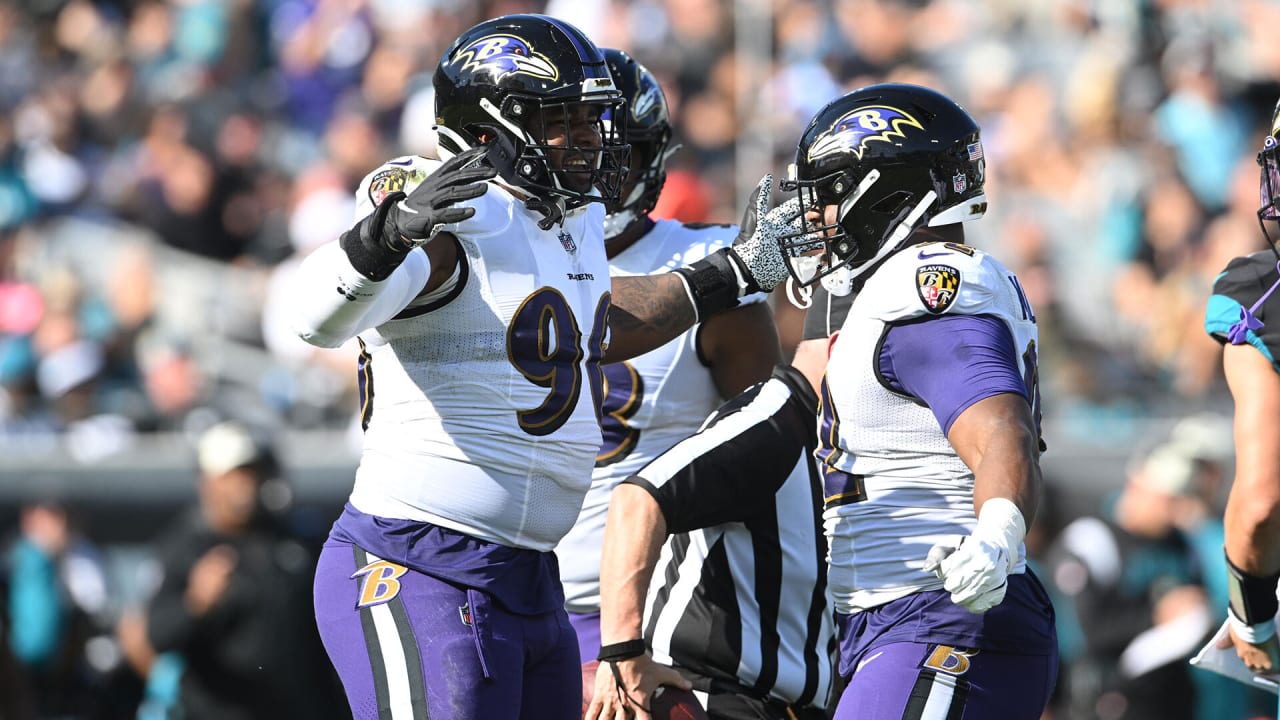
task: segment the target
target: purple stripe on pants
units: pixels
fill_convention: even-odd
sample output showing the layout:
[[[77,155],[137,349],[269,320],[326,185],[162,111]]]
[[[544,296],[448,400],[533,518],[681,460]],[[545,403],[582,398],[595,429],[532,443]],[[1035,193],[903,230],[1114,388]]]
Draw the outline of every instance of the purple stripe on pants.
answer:
[[[343,681],[355,720],[382,720],[391,717],[391,707],[406,709],[407,717],[437,720],[478,720],[492,718],[575,720],[580,717],[581,677],[576,636],[563,609],[532,615],[516,615],[504,609],[481,589],[462,587],[392,563],[357,566],[357,548],[351,544],[330,539],[321,553],[315,579],[315,615],[327,653]]]
[[[902,642],[880,646],[865,656],[855,670],[836,707],[834,720],[946,720],[960,719],[1038,720],[1049,699],[1057,672],[1057,658],[1053,655],[1016,655],[956,648],[944,645]]]
[[[599,652],[600,646],[600,613],[572,613],[568,614],[570,622],[577,634],[579,650],[582,662],[586,664],[595,660]]]

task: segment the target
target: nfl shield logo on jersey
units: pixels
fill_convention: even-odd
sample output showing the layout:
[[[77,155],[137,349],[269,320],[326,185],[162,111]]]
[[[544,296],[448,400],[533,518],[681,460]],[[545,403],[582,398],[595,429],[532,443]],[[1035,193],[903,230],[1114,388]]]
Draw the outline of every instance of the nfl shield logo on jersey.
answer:
[[[576,243],[572,237],[568,232],[562,230],[558,236],[559,239],[566,252],[571,253],[575,253],[577,249]]]
[[[959,271],[955,268],[947,265],[932,264],[921,266],[917,269],[917,292],[926,310],[932,314],[942,314],[951,306],[957,296],[961,280]]]

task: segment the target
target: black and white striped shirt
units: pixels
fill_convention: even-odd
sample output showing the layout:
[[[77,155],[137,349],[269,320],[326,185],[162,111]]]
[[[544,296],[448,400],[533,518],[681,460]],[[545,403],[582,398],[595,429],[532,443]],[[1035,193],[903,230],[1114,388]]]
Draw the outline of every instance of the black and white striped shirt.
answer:
[[[698,433],[677,444],[626,481],[647,489],[661,507],[670,536],[662,549],[647,596],[644,633],[656,660],[690,673],[696,690],[707,691],[734,683],[760,699],[771,697],[789,705],[825,707],[830,700],[836,639],[826,591],[826,545],[822,523],[822,484],[813,456],[817,398],[803,376],[793,368],[779,366],[768,381],[748,389],[719,409]]]

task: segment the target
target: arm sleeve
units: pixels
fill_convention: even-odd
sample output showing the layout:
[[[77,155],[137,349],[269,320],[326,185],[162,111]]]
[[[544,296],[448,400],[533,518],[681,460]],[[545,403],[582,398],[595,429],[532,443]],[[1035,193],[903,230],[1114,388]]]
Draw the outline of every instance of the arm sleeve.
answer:
[[[927,318],[923,320],[891,326],[883,339],[879,359],[879,373],[885,386],[896,392],[917,398],[930,408],[945,434],[963,411],[984,398],[1011,392],[1027,398],[1028,393],[1010,331],[1001,319],[987,315],[957,315]]]
[[[670,534],[678,533],[749,518],[766,506],[799,463],[807,463],[816,438],[816,398],[801,374],[790,368],[779,368],[769,381],[751,387],[723,406],[703,429],[674,446],[626,481],[643,487],[656,499]]]
[[[430,275],[430,263],[423,249],[416,249],[383,281],[373,281],[356,271],[335,240],[319,248],[304,260],[294,281],[290,314],[294,331],[304,340],[313,345],[330,348],[338,347],[361,332],[390,320],[410,303],[424,288]]]

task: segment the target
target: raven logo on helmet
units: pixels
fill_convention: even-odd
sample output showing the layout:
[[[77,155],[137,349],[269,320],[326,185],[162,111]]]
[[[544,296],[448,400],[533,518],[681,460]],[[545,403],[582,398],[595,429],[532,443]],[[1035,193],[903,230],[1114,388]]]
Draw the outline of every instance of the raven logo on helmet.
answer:
[[[891,142],[894,137],[905,138],[907,129],[913,128],[921,131],[925,128],[914,116],[900,109],[885,105],[859,107],[840,117],[829,131],[815,141],[809,148],[808,159],[812,161],[827,155],[844,151],[852,152],[860,160],[868,143],[874,141]]]
[[[461,62],[464,70],[476,73],[489,72],[495,82],[508,74],[523,74],[557,81],[559,72],[546,56],[535,52],[526,41],[512,35],[496,34],[479,38],[458,52],[454,58],[453,63]]]
[[[631,116],[634,121],[640,121],[650,115],[664,115],[664,104],[660,88],[652,82],[651,78],[640,75],[639,89],[631,103]],[[654,121],[665,120],[665,117],[656,117]]]

